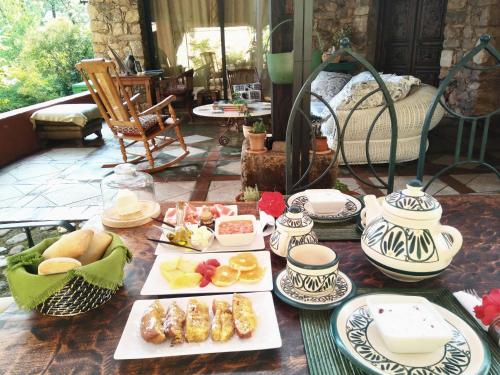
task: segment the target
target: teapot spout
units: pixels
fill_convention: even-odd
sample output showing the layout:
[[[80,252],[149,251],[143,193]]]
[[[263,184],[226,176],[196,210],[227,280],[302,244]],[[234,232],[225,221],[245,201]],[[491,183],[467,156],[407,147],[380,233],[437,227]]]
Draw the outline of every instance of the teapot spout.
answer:
[[[364,196],[365,209],[364,209],[366,217],[366,225],[368,225],[376,218],[382,215],[382,208],[379,203],[375,195],[368,195]]]

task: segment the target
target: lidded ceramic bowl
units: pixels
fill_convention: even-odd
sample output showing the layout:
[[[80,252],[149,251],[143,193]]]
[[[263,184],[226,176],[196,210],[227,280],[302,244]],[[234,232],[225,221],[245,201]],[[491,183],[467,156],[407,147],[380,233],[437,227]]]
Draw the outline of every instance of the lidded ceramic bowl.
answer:
[[[415,180],[409,182],[405,189],[387,195],[381,205],[373,195],[364,197],[365,203],[366,226],[361,239],[362,248],[369,261],[388,276],[401,281],[417,281],[436,276],[445,270],[462,246],[462,237],[459,231],[452,227],[440,224],[442,209],[441,205],[434,197],[423,191],[421,181]]]
[[[270,238],[270,246],[272,251],[279,256],[286,257],[290,247],[306,244],[317,243],[318,239],[316,235],[312,230],[314,223],[312,219],[303,211],[298,206],[292,205],[289,209],[276,220],[276,227],[275,231]]]

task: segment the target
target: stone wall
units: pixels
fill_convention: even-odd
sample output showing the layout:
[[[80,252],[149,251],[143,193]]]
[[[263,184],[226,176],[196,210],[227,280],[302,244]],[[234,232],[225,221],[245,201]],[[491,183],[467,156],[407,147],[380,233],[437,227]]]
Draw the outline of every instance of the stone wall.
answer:
[[[443,49],[441,56],[441,71],[440,78],[444,78],[451,67],[457,63],[465,53],[477,44],[482,34],[490,34],[492,38],[491,43],[500,50],[500,8],[497,0],[448,0],[447,11],[445,22]],[[447,93],[448,102],[453,109],[461,113],[470,114],[482,114],[500,106],[500,96],[490,94],[500,87],[500,72],[483,72],[463,69],[455,77],[455,81]],[[478,64],[491,63],[493,58],[484,52],[475,57],[474,63]]]
[[[125,58],[127,54],[131,53],[144,65],[146,39],[141,22],[141,5],[139,0],[90,0],[88,6],[94,53],[96,57],[112,58],[108,46],[114,49],[121,57]]]
[[[375,55],[376,34],[377,0],[315,0],[314,5],[314,27],[319,33],[322,40],[325,45],[325,48],[329,48],[334,44],[333,35],[336,30],[347,25],[351,27],[352,31],[351,43],[354,50],[361,53],[366,56],[369,61],[373,62]]]

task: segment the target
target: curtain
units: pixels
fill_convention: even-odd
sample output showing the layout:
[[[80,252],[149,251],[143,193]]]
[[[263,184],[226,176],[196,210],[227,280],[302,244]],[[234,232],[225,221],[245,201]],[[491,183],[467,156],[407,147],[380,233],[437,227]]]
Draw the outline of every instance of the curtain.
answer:
[[[156,40],[157,52],[160,65],[169,67],[177,65],[176,54],[185,34],[199,27],[218,27],[219,23],[217,15],[217,0],[151,0],[152,6],[152,19],[156,24]],[[262,45],[261,37],[262,29],[268,23],[268,0],[224,0],[224,18],[226,27],[237,26],[250,26],[257,30],[257,55],[255,63],[259,70],[261,65]]]

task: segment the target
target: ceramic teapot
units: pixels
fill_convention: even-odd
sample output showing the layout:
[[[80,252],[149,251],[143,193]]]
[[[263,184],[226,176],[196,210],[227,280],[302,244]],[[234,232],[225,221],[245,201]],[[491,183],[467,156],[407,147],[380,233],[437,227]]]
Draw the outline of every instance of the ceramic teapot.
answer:
[[[318,239],[312,228],[314,223],[312,219],[297,206],[293,205],[276,220],[276,229],[270,238],[270,246],[272,251],[276,254],[282,257],[286,257],[289,248],[304,244],[318,243]]]
[[[418,281],[435,276],[444,271],[462,246],[462,237],[459,231],[452,227],[439,224],[443,209],[437,200],[422,190],[422,183],[418,180],[411,180],[404,190],[394,192],[384,198],[382,204],[372,195],[364,196],[366,206],[361,215],[362,219],[366,219],[366,225],[361,238],[362,249],[370,262],[388,276],[401,281]]]

